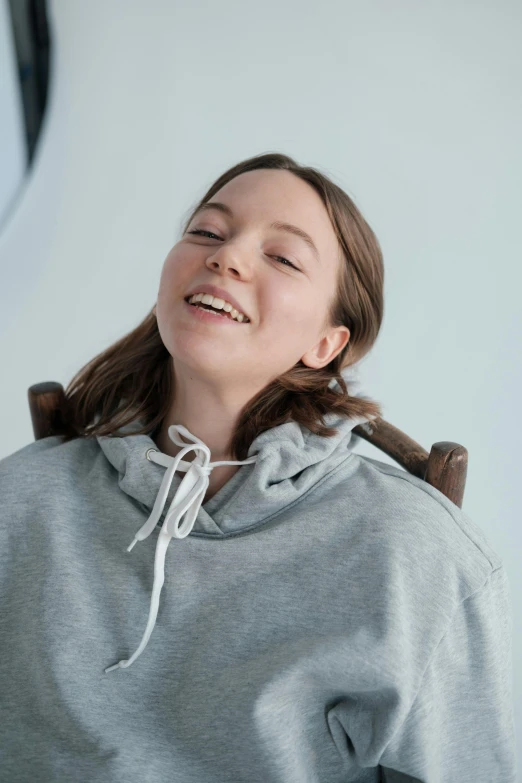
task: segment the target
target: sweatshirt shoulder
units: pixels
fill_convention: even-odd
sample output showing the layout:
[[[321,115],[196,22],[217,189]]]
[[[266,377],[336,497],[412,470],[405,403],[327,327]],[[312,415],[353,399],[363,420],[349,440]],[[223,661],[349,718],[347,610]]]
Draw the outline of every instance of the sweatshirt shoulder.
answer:
[[[73,473],[77,470],[81,470],[91,463],[99,451],[96,439],[76,438],[65,443],[60,436],[49,436],[29,443],[6,457],[0,459],[0,490],[3,494],[15,486],[19,488],[25,484],[34,489],[36,483],[41,486],[41,482],[50,482],[60,474]]]
[[[0,478],[8,475],[14,470],[28,461],[33,462],[40,455],[54,449],[62,443],[61,437],[57,436],[51,436],[30,442],[12,453],[0,459]]]
[[[424,557],[431,552],[436,560],[446,556],[468,576],[470,590],[476,589],[490,577],[491,573],[504,565],[502,558],[494,548],[482,529],[468,515],[441,492],[427,482],[399,467],[359,454],[353,454],[358,458],[357,472],[359,476],[358,485],[366,487],[370,492],[380,520],[391,536],[403,533],[402,541],[414,549],[424,547]]]

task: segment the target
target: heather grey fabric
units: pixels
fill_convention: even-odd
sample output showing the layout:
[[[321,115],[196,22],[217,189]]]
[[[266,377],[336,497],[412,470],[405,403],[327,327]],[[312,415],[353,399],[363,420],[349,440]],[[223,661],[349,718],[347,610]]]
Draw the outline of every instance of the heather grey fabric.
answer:
[[[512,783],[516,780],[512,682],[512,610],[510,590],[503,562],[475,523],[441,493],[397,467],[353,453],[355,422],[329,415],[326,424],[340,428],[336,437],[322,439],[292,421],[262,433],[251,445],[248,456],[258,455],[257,463],[245,465],[199,510],[192,533],[182,540],[172,538],[165,559],[165,577],[156,624],[145,651],[129,668],[105,673],[105,668],[134,651],[143,633],[150,605],[157,529],[127,553],[127,548],[150,514],[166,469],[144,457],[154,440],[127,429],[118,437],[78,439],[63,445],[55,436],[34,442],[0,461],[0,780],[9,783],[31,782],[142,783],[403,783]],[[175,474],[162,520],[184,476]]]

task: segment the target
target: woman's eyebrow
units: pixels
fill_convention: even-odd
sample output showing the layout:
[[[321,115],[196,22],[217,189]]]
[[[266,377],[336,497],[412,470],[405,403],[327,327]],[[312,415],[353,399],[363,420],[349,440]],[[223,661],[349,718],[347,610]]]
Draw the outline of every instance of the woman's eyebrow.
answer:
[[[319,253],[313,239],[302,229],[294,225],[284,222],[276,221],[269,225],[272,228],[290,233],[302,239],[309,247],[319,262]],[[215,201],[210,201],[202,204],[196,211],[193,216],[194,218],[199,212],[215,209],[223,213],[232,218],[235,217],[232,210],[226,203]]]

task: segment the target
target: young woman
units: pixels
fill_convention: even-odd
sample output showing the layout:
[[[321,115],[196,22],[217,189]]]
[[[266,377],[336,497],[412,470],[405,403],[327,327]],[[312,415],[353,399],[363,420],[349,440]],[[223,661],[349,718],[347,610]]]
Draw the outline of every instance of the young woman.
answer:
[[[508,783],[515,780],[510,593],[504,565],[477,525],[435,488],[395,466],[354,453],[354,427],[382,415],[378,403],[349,392],[343,373],[367,354],[377,338],[383,317],[383,263],[378,241],[352,200],[326,176],[281,154],[265,154],[243,161],[221,175],[197,205],[164,263],[155,308],[138,327],[84,367],[68,386],[68,434],[32,442],[0,462],[1,532],[0,780],[114,783],[352,783],[419,781],[426,783]]]

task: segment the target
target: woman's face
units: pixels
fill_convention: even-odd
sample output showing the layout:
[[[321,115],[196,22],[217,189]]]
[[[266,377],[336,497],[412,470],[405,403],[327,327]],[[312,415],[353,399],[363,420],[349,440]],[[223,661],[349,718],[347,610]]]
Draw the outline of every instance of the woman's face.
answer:
[[[168,253],[163,266],[157,299],[156,312],[161,338],[173,358],[176,372],[185,370],[212,383],[231,383],[260,389],[301,360],[308,366],[317,368],[328,364],[349,340],[349,330],[343,326],[323,331],[326,312],[336,292],[340,248],[323,203],[313,188],[290,172],[278,170],[256,170],[241,174],[225,185],[209,200],[227,205],[229,214],[215,208],[199,211],[190,222],[187,231]],[[240,323],[221,316],[199,319],[197,310],[185,302],[185,297],[202,284],[216,285],[230,294],[250,320]],[[270,226],[276,221],[293,225],[308,234],[316,250],[302,238],[282,228]]]

